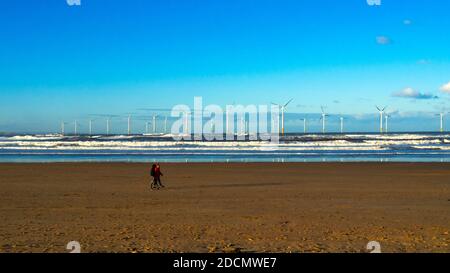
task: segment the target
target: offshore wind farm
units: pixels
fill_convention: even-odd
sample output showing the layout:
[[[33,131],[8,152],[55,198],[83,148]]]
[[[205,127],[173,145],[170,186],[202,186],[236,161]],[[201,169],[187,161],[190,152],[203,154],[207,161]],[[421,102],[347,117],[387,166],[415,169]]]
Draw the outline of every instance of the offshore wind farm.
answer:
[[[437,129],[433,132],[400,132],[390,131],[388,126],[396,126],[387,122],[390,116],[386,111],[387,107],[375,107],[379,115],[379,132],[345,132],[344,127],[344,115],[327,114],[325,106],[321,106],[321,114],[310,117],[310,122],[321,123],[316,132],[307,130],[307,118],[297,119],[300,130],[296,131],[287,126],[285,120],[286,109],[293,99],[282,105],[274,104],[281,110],[278,117],[280,141],[277,145],[258,138],[251,140],[248,129],[250,122],[248,116],[226,118],[222,124],[223,128],[219,130],[213,122],[210,123],[210,133],[221,132],[221,137],[213,140],[200,139],[176,140],[170,129],[174,122],[167,110],[162,109],[147,115],[128,114],[121,116],[115,116],[117,126],[126,124],[126,131],[111,133],[111,120],[114,115],[100,115],[85,119],[85,125],[78,119],[73,121],[72,132],[66,127],[71,123],[62,121],[60,133],[36,134],[3,134],[0,138],[0,162],[180,162],[358,162],[362,161],[401,162],[450,162],[450,134],[444,131],[445,113],[436,114]],[[187,116],[183,120],[183,134],[192,134],[192,123]],[[231,139],[225,136],[231,126],[234,131]],[[335,120],[334,128],[327,127],[327,120]],[[294,117],[303,115],[291,113]],[[105,123],[104,127],[100,127],[100,123]],[[291,122],[292,128],[296,125]],[[347,124],[346,129],[351,125]]]

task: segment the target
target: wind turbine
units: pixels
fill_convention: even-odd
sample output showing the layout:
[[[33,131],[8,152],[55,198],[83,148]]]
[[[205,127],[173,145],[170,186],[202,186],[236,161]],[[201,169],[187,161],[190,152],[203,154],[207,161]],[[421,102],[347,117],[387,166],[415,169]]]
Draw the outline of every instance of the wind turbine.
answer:
[[[392,116],[388,114],[386,114],[385,117],[385,133],[388,133],[389,132],[388,128],[389,130],[388,123],[388,119]]]
[[[380,132],[382,135],[383,131],[383,117],[385,110],[387,107],[387,106],[381,109],[380,107],[376,106],[377,110],[379,111],[380,117]]]
[[[63,121],[61,123],[61,135],[64,136],[65,134],[65,126],[67,123]]]
[[[128,127],[127,132],[129,136],[131,133],[131,115],[129,115],[128,118]]]
[[[444,131],[444,118],[445,114],[446,113],[442,112],[438,114],[436,114],[436,116],[440,116],[440,132],[443,133]]]
[[[91,137],[92,133],[92,124],[93,120],[91,118],[89,121],[89,134]]]
[[[146,123],[145,121],[145,127],[146,125],[145,129],[145,133],[148,134],[149,124],[148,120]]]
[[[228,111],[228,108],[226,111],[225,130],[225,135],[232,135],[234,138],[235,132],[235,130],[233,126],[233,131],[230,131],[230,119]],[[234,115],[233,117],[233,124],[234,122]]]
[[[326,117],[330,116],[326,114],[325,111],[325,107],[321,106],[321,110],[322,112],[321,116],[322,124],[322,133],[325,133],[326,131]]]
[[[153,127],[153,134],[157,133],[156,132],[156,117],[157,119],[158,115],[153,115],[153,125],[152,123]]]
[[[110,133],[110,120],[109,116],[106,120],[106,134],[109,135]]]
[[[241,134],[244,135],[245,135],[245,129],[246,131],[245,126],[245,117],[243,116],[241,116],[241,127],[240,125],[241,129]]]
[[[186,135],[189,135],[190,133],[190,127],[189,129],[190,123],[190,116],[191,112],[190,111],[186,111],[184,112],[185,116],[185,121],[184,130]]]
[[[228,105],[226,105],[225,108],[226,108],[225,115],[225,135],[230,135],[228,134],[235,136],[233,135],[238,134],[237,130],[237,126],[234,128],[235,126],[233,126],[233,131],[230,131],[230,122],[234,125],[236,123],[236,126],[237,124],[238,121],[236,117],[236,121],[234,115],[231,116],[231,120],[230,120]],[[236,103],[234,100],[231,106],[234,108],[236,104]]]
[[[302,119],[303,123],[303,131],[305,135],[307,132],[307,126],[306,125],[307,119],[305,118]]]
[[[342,135],[344,132],[344,117],[341,116],[340,119],[340,131]]]
[[[284,137],[285,133],[285,125],[284,127],[285,119],[285,111],[287,107],[293,100],[294,99],[290,99],[288,102],[283,105],[272,103],[274,105],[278,106],[280,109],[282,117],[281,120],[281,132]]]
[[[169,117],[165,116],[164,127],[164,132],[166,135],[167,131],[167,126],[168,118]]]
[[[77,135],[78,127],[78,123],[76,119],[74,122],[74,135]]]
[[[215,134],[215,123],[214,119],[212,120],[211,121],[210,126],[211,134]]]

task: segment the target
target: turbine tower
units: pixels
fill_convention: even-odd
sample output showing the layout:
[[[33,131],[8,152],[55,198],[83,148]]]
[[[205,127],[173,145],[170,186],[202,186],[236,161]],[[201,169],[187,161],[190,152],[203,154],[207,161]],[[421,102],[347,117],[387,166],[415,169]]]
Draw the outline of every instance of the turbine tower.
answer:
[[[242,136],[243,135],[245,135],[245,117],[243,116],[241,116],[241,125],[240,127]]]
[[[211,125],[210,131],[211,129],[211,134],[215,134],[215,124],[214,120],[211,120],[211,122],[210,127]]]
[[[152,123],[153,127],[153,134],[157,133],[156,132],[156,121],[157,115],[153,115],[153,125]]]
[[[321,106],[321,110],[322,112],[321,116],[322,124],[322,133],[324,133],[325,135],[326,131],[326,117],[330,116],[326,114],[325,111],[325,107]]]
[[[107,118],[106,121],[106,134],[109,135],[110,133],[110,118]]]
[[[92,119],[90,119],[89,122],[89,134],[91,137],[92,133]]]
[[[342,135],[344,132],[344,117],[340,117],[340,131]]]
[[[228,113],[228,109],[226,109],[225,118],[225,134],[226,136],[229,132],[229,120]]]
[[[284,127],[285,121],[285,112],[287,107],[293,100],[294,99],[290,99],[288,102],[283,105],[272,103],[274,105],[278,106],[280,109],[282,118],[281,119],[281,132],[284,137],[285,133],[285,125]]]
[[[303,133],[306,134],[307,132],[307,126],[306,125],[307,119],[305,118],[302,119],[303,123]]]
[[[388,114],[386,114],[385,117],[385,133],[388,133],[389,132],[388,121],[388,120],[391,116]]]
[[[187,111],[185,113],[185,121],[184,130],[186,135],[189,135],[190,133],[190,127],[189,129],[190,123],[189,125],[190,121],[189,123],[190,116],[190,112],[188,111]]]
[[[383,132],[383,117],[385,110],[388,107],[381,108],[377,106],[376,107],[379,112],[380,116],[380,134],[384,133]]]
[[[167,126],[168,118],[169,117],[165,116],[164,127],[164,132],[166,135],[167,131]]]
[[[127,132],[129,136],[131,133],[131,115],[129,115],[128,118],[128,127]]]
[[[445,113],[443,112],[440,113],[436,115],[439,116],[440,116],[440,132],[443,133],[444,131],[444,119]]]
[[[65,126],[66,122],[62,121],[61,124],[61,135],[64,136],[65,134]]]
[[[78,127],[78,123],[76,119],[74,122],[74,135],[77,135]]]

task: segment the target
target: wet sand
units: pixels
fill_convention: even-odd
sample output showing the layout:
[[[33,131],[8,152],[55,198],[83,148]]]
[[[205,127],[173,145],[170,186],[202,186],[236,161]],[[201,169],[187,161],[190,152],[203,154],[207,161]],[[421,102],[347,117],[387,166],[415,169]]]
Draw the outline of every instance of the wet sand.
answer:
[[[394,163],[289,163],[280,164],[262,163],[238,164],[162,164],[163,182],[168,187],[157,192],[149,189],[149,164],[101,163],[64,163],[60,164],[0,164],[0,252],[68,252],[65,248],[69,241],[79,241],[83,252],[355,252],[364,252],[368,241],[380,241],[383,252],[450,252],[450,164]]]

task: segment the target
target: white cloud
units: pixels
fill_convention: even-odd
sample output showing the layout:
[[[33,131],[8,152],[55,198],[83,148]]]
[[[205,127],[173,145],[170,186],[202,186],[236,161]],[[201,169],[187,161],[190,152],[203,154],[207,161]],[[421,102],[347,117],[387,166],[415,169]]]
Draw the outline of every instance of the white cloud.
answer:
[[[376,42],[381,45],[387,45],[391,43],[391,39],[389,37],[383,36],[379,36],[377,37],[376,38]]]
[[[426,93],[420,92],[410,87],[409,87],[397,92],[393,93],[392,95],[395,97],[403,98],[418,99],[437,99],[438,97],[430,93]]]
[[[450,82],[447,82],[449,83],[445,84],[440,88],[441,92],[445,93],[450,94]]]

